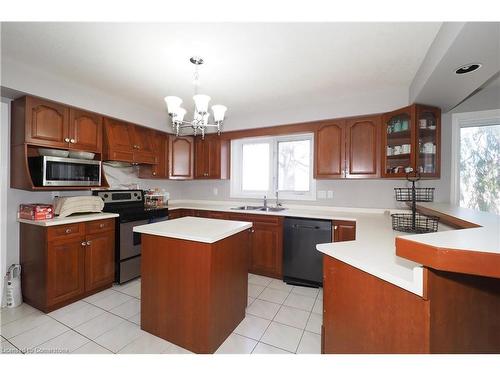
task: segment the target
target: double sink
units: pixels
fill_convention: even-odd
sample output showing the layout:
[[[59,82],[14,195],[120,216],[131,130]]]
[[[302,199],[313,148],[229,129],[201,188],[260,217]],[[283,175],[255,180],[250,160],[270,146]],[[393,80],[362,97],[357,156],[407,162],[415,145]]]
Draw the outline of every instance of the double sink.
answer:
[[[246,206],[241,206],[230,208],[234,210],[249,211],[258,211],[273,212],[277,212],[282,211],[287,209],[283,207],[259,206],[254,206],[244,205]]]

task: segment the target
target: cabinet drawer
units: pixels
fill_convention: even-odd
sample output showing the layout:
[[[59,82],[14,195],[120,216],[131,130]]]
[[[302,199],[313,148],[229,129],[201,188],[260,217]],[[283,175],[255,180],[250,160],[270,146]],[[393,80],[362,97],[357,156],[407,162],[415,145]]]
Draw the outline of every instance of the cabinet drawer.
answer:
[[[86,224],[86,233],[88,234],[92,234],[104,232],[114,230],[115,226],[115,220],[113,219],[103,219],[105,220],[100,220],[88,222]]]
[[[84,223],[72,223],[74,224],[59,225],[48,228],[47,233],[48,241],[58,239],[62,239],[78,237],[83,237],[85,234],[85,227]]]

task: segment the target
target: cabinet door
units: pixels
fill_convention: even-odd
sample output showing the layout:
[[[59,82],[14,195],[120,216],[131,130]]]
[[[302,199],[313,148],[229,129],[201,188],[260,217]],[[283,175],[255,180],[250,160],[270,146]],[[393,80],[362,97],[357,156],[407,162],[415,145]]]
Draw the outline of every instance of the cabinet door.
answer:
[[[315,165],[314,172],[315,178],[321,179],[336,178],[342,178],[345,174],[345,125],[344,121],[340,121],[322,126],[316,131],[315,138]]]
[[[154,137],[155,132],[150,129],[145,128],[138,126],[133,126],[133,134],[134,162],[139,163],[155,164],[156,160],[152,140]]]
[[[194,143],[192,137],[173,137],[169,137],[169,145],[170,155],[169,162],[170,166],[169,171],[169,177],[172,179],[193,179],[193,155]]]
[[[441,113],[439,108],[417,105],[416,108],[416,143],[415,147],[416,161],[416,170],[423,177],[440,177],[440,153]]]
[[[161,133],[157,133],[153,140],[153,146],[157,163],[152,166],[152,176],[155,178],[168,178],[168,136]]]
[[[210,141],[206,139],[202,140],[203,139],[197,137],[194,141],[194,154],[195,158],[194,163],[194,177],[197,179],[203,179],[208,177],[209,171],[209,165],[210,161],[209,160],[210,156],[209,143]]]
[[[113,231],[110,231],[91,235],[87,235],[86,239],[85,254],[85,289],[87,292],[112,283],[114,279],[114,273],[115,269],[114,260],[114,254],[115,250],[114,241],[115,236]]]
[[[273,277],[282,278],[282,226],[274,224],[254,222],[254,225],[252,231],[250,262],[249,272]]]
[[[356,227],[356,223],[353,221],[344,221],[335,220],[333,223],[333,242],[338,242],[355,240]]]
[[[48,243],[47,256],[47,305],[53,305],[78,296],[84,293],[85,289],[85,254],[84,237],[52,241]]]
[[[373,117],[347,120],[346,125],[346,152],[347,178],[376,178],[380,177],[380,138],[381,118],[377,116]]]
[[[102,116],[74,108],[70,108],[70,148],[73,149],[99,153],[102,151]]]
[[[26,142],[52,147],[61,148],[69,148],[69,108],[61,104],[37,98],[27,97],[26,100]]]
[[[124,122],[112,119],[104,118],[104,125],[106,140],[104,147],[107,152],[105,152],[107,160],[112,160],[130,162],[134,162],[133,133],[133,126]]]
[[[415,106],[410,106],[385,114],[383,118],[382,135],[382,177],[402,178],[406,177],[405,167],[415,169]]]

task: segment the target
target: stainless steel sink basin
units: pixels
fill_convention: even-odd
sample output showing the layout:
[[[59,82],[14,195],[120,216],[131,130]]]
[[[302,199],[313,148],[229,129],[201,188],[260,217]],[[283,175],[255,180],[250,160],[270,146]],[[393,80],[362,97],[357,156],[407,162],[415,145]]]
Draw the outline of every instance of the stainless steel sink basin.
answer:
[[[240,206],[231,208],[231,209],[236,210],[259,210],[264,209],[264,206],[250,206],[246,205],[248,206]]]
[[[263,207],[259,209],[260,211],[273,212],[277,212],[282,211],[287,209],[283,207]]]
[[[286,208],[280,207],[273,207],[255,206],[237,206],[239,207],[234,207],[230,209],[237,210],[249,210],[260,211],[273,212],[277,212],[281,211],[286,210]]]

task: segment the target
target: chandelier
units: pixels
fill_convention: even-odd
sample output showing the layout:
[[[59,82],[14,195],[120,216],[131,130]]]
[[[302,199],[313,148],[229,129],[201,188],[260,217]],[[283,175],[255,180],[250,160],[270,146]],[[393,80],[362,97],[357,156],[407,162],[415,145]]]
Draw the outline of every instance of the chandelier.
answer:
[[[211,107],[213,115],[213,124],[208,123],[210,115],[208,109],[209,101],[211,100],[210,96],[202,94],[198,94],[198,88],[200,84],[199,75],[199,68],[205,61],[199,56],[190,57],[190,61],[195,67],[194,78],[195,94],[193,97],[195,107],[192,121],[185,121],[184,118],[187,110],[181,107],[182,99],[175,96],[166,96],[164,99],[166,103],[168,113],[171,119],[172,127],[178,137],[182,129],[191,128],[195,137],[200,132],[203,140],[208,128],[216,128],[218,135],[220,135],[225,114],[227,108],[223,105],[218,104]]]

